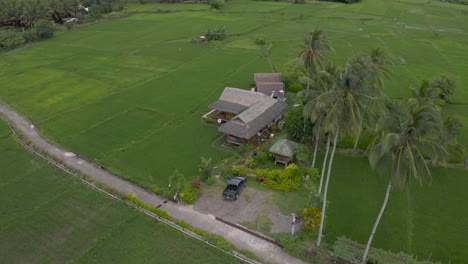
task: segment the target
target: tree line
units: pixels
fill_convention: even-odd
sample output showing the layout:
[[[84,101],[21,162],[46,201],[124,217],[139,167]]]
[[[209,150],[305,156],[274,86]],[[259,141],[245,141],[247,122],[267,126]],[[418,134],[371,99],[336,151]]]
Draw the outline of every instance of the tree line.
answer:
[[[36,0],[0,0],[0,25],[3,26],[24,27],[28,28],[33,26],[35,22],[42,19],[47,20],[51,20],[57,23],[63,23],[64,18],[76,17],[82,14],[88,13],[84,8],[89,8],[89,13],[93,15],[98,15],[112,11],[113,8],[120,6],[121,1],[117,0]]]
[[[303,105],[289,111],[287,119],[287,131],[292,137],[303,140],[308,134],[312,135],[314,148],[311,167],[315,167],[318,146],[325,142],[325,155],[321,170],[321,176],[317,195],[322,196],[322,211],[320,227],[316,245],[320,246],[322,237],[327,204],[327,194],[337,146],[344,137],[354,138],[353,148],[357,147],[364,126],[374,135],[366,150],[371,167],[388,176],[388,183],[383,203],[372,230],[361,261],[366,264],[368,252],[374,235],[387,204],[391,190],[396,187],[403,189],[412,181],[423,184],[431,180],[430,164],[444,164],[449,159],[460,161],[464,159],[464,147],[456,141],[463,123],[451,116],[443,119],[440,107],[449,100],[455,89],[455,82],[449,77],[444,75],[431,80],[423,80],[419,87],[411,87],[411,98],[398,100],[389,98],[384,91],[384,80],[392,78],[390,68],[395,64],[395,60],[389,52],[381,48],[376,48],[367,55],[353,56],[341,67],[336,66],[325,57],[325,52],[332,50],[331,43],[322,30],[317,29],[305,35],[304,48],[298,57],[299,72],[293,72],[293,79],[302,80],[306,89],[298,93]]]

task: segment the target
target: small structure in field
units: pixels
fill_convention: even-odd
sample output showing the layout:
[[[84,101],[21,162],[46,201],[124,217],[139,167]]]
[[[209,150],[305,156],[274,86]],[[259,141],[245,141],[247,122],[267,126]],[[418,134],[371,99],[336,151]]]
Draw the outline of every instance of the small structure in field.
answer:
[[[283,100],[285,99],[284,92],[284,84],[282,80],[282,76],[281,73],[255,73],[254,78],[256,85],[254,88],[255,91],[265,94],[272,97],[276,99]]]
[[[275,164],[278,163],[283,163],[286,167],[289,163],[289,162],[293,161],[294,155],[294,143],[286,139],[281,139],[277,141],[270,147],[269,151],[274,154],[275,154]]]
[[[272,126],[283,120],[283,112],[287,109],[287,104],[282,101],[274,99],[262,93],[235,88],[226,87],[218,100],[210,104],[209,108],[213,110],[204,116],[205,118],[208,116],[213,119],[220,125],[218,130],[226,135],[228,142],[236,145],[247,144],[255,146],[263,139],[269,137],[271,133],[267,130]]]

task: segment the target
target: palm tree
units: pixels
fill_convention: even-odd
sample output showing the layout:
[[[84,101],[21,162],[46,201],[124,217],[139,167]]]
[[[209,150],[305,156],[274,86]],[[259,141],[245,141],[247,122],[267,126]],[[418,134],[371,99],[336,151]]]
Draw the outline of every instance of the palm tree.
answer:
[[[319,144],[321,139],[321,137],[324,133],[322,126],[322,121],[326,114],[327,109],[325,108],[316,109],[314,104],[309,102],[319,95],[324,92],[332,89],[336,86],[338,78],[339,73],[336,67],[333,64],[329,63],[324,67],[324,69],[317,73],[316,78],[314,78],[312,85],[314,89],[312,90],[306,90],[301,93],[304,97],[305,106],[303,112],[305,118],[310,118],[312,123],[314,123],[313,132],[315,136],[315,145],[312,163],[311,168],[315,167],[316,158]],[[322,170],[321,183],[323,178],[326,163],[323,164]],[[329,140],[327,146],[327,153],[328,155],[329,144]]]
[[[331,43],[322,30],[315,28],[314,30],[306,34],[304,41],[304,49],[299,55],[299,63],[303,68],[304,72],[307,77],[307,91],[310,87],[310,81],[313,75],[317,73],[325,64],[327,60],[323,53],[325,51],[332,50]]]
[[[439,98],[439,91],[432,85],[430,81],[426,80],[422,80],[420,86],[418,87],[411,87],[411,98],[409,101],[410,104],[417,105],[432,104],[438,107],[443,105],[444,101],[443,100]]]
[[[358,123],[358,120],[361,115],[361,104],[362,96],[359,91],[355,86],[355,77],[350,70],[351,64],[348,64],[344,69],[337,71],[333,75],[329,75],[329,89],[320,92],[309,101],[306,105],[311,109],[311,119],[317,118],[318,113],[326,113],[321,120],[323,130],[329,133],[328,137],[333,137],[333,147],[330,155],[324,189],[321,222],[316,246],[320,246],[323,230],[328,188],[335,153],[338,141],[338,139],[344,135],[348,135],[355,131]]]
[[[369,115],[369,113],[378,113],[380,109],[384,109],[380,100],[370,100],[371,97],[376,97],[381,98],[386,96],[382,91],[384,87],[384,79],[389,79],[391,74],[389,66],[393,65],[393,58],[387,51],[381,48],[372,49],[370,56],[363,56],[355,58],[354,67],[355,74],[360,78],[360,85],[363,93],[366,93],[369,97],[363,104],[363,109],[361,117],[359,121],[359,127],[357,136],[355,138],[353,150],[356,150],[361,134],[364,119],[367,117],[371,123],[374,123],[377,117]],[[367,111],[367,107],[373,107],[373,111]]]
[[[390,177],[383,204],[375,222],[363,255],[362,263],[366,263],[368,252],[381,218],[385,210],[390,193],[392,189],[393,185],[397,185],[402,189],[408,185],[413,178],[421,184],[431,178],[431,173],[425,159],[425,155],[438,156],[436,157],[445,156],[445,151],[437,144],[432,136],[440,132],[440,113],[436,107],[432,104],[412,105],[406,118],[396,117],[394,118],[401,120],[397,126],[393,126],[391,131],[385,131],[375,138],[369,147],[369,160],[371,167],[386,170],[391,164]]]

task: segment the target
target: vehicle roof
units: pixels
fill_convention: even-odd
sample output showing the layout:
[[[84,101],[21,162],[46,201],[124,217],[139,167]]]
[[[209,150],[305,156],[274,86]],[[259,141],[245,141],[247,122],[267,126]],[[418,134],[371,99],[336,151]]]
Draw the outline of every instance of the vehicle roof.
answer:
[[[244,180],[241,178],[236,178],[238,177],[231,179],[229,182],[229,184],[234,185],[238,185]]]

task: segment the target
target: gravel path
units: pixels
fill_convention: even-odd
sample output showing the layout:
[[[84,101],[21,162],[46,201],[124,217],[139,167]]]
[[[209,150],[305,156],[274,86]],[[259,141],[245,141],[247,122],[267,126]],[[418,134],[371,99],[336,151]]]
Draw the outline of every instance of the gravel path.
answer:
[[[6,106],[0,104],[0,113],[7,119],[29,140],[38,148],[55,158],[61,160],[70,167],[80,171],[103,184],[108,186],[122,193],[132,193],[139,199],[152,206],[162,205],[160,208],[166,211],[174,218],[185,221],[195,227],[206,231],[212,233],[220,235],[239,249],[247,250],[255,254],[262,262],[275,264],[296,263],[306,263],[287,254],[279,247],[238,229],[225,224],[216,220],[214,215],[202,213],[195,210],[190,206],[186,206],[169,202],[163,204],[164,198],[161,197],[119,177],[105,170],[67,150],[61,148],[50,143],[42,137],[33,124],[25,118]]]

